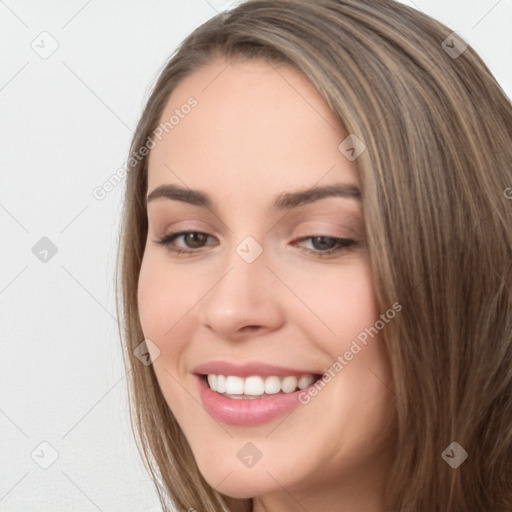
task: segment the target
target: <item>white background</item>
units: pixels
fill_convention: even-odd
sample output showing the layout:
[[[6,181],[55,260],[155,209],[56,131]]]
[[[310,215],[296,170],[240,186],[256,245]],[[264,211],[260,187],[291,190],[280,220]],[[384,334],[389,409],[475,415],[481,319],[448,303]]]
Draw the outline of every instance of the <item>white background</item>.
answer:
[[[0,225],[3,249],[0,276],[1,346],[0,379],[0,510],[7,512],[43,511],[159,511],[157,496],[137,454],[128,421],[125,373],[117,334],[113,277],[123,184],[99,201],[91,193],[126,162],[130,139],[150,89],[164,62],[190,30],[233,3],[219,0],[127,1],[64,0],[47,2],[0,0],[0,94],[1,116],[0,151]],[[508,96],[512,98],[512,0],[417,0],[407,3],[440,20],[461,35],[482,56]],[[59,250],[44,264],[31,251],[42,237],[48,237]],[[47,60],[40,57],[30,45],[51,48],[51,38],[39,35],[46,30],[59,46]],[[47,441],[59,455],[47,470],[37,464],[51,461],[52,449],[42,443]]]

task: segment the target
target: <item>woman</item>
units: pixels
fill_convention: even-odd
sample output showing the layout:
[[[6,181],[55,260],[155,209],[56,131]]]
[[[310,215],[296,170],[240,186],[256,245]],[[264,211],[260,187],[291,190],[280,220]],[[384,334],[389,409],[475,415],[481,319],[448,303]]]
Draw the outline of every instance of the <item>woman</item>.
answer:
[[[181,511],[349,511],[353,512],[512,511],[512,188],[512,105],[476,52],[447,27],[410,8],[389,0],[250,0],[207,21],[187,38],[162,71],[144,110],[131,146],[119,255],[120,308],[127,369],[131,370],[132,421],[143,457],[154,478],[162,503]]]

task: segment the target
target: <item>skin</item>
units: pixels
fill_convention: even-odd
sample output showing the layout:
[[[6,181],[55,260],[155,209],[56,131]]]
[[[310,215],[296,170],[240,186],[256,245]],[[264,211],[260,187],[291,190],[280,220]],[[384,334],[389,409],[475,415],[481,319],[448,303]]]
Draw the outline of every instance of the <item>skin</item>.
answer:
[[[390,368],[381,334],[375,336],[309,404],[296,407],[290,415],[252,427],[221,424],[203,409],[192,373],[195,366],[214,359],[240,362],[256,361],[323,373],[348,349],[356,336],[379,318],[365,240],[363,211],[359,199],[331,197],[288,211],[273,211],[271,204],[279,193],[337,183],[360,184],[356,166],[337,149],[347,135],[315,88],[296,70],[258,60],[235,62],[217,60],[183,80],[170,96],[162,119],[167,119],[193,95],[199,104],[150,151],[148,192],[163,184],[175,184],[206,192],[214,203],[210,209],[164,198],[148,203],[149,231],[141,268],[138,295],[142,331],[161,351],[152,364],[164,397],[189,442],[199,468],[206,481],[219,492],[238,498],[254,497],[254,512],[308,510],[364,512],[382,512],[383,481],[391,460],[389,436],[393,415]],[[167,233],[190,230],[208,234],[209,238],[194,244],[194,239],[182,236],[172,242],[172,247],[197,251],[191,255],[178,254],[155,242]],[[318,255],[329,250],[308,237],[323,236],[354,239],[359,243],[322,258]],[[256,239],[264,252],[250,265],[237,254],[236,248],[249,235]],[[235,454],[250,440],[263,455],[251,469],[244,466]]]

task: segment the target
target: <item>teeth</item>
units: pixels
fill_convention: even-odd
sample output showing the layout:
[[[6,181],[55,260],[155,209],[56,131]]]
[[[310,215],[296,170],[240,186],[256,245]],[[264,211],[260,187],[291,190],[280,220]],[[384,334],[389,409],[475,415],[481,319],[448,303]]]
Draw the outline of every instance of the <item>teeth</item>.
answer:
[[[226,377],[222,375],[218,375],[220,376],[217,376],[217,389],[219,393],[222,393],[226,391]]]
[[[289,393],[295,391],[297,387],[298,381],[297,377],[293,376],[287,376],[282,379],[281,384],[281,388],[284,393]]]
[[[244,379],[240,377],[236,376],[226,376],[226,382],[225,386],[226,390],[226,393],[233,394],[244,394]]]
[[[303,389],[309,386],[315,381],[315,377],[310,374],[303,375],[299,378],[292,376],[286,376],[282,378],[275,376],[270,376],[265,378],[258,376],[252,376],[245,378],[237,376],[226,376],[222,375],[208,374],[207,379],[209,386],[212,390],[222,394],[231,395],[261,396],[265,394],[290,393],[294,392],[298,389]]]
[[[257,376],[252,376],[247,378],[246,378],[244,383],[244,379],[240,378],[242,382],[243,394],[248,395],[254,396],[261,395],[265,392],[263,379]],[[231,390],[230,391],[231,394],[242,394],[240,393],[236,393]]]
[[[281,382],[278,376],[270,376],[265,379],[264,385],[264,389],[265,393],[270,394],[275,394],[280,392],[281,390]]]
[[[309,375],[305,375],[300,377],[298,381],[298,385],[299,389],[303,389],[307,387],[313,383],[315,379],[313,376]]]
[[[207,380],[210,388],[213,390],[217,390],[218,388],[217,384],[218,380],[218,376],[213,374],[208,374],[207,376]]]

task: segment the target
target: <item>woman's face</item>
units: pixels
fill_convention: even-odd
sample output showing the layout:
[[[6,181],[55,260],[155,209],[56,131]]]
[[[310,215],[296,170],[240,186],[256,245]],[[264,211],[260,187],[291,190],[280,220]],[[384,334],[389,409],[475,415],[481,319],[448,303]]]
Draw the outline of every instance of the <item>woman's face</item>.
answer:
[[[166,401],[187,438],[203,477],[217,490],[233,497],[283,496],[282,505],[297,500],[305,505],[315,492],[321,491],[324,502],[346,485],[358,497],[362,488],[368,501],[375,493],[388,461],[386,436],[393,409],[389,367],[381,333],[374,326],[382,311],[377,310],[365,241],[363,212],[356,191],[361,187],[354,163],[337,148],[347,136],[328,107],[310,83],[295,70],[255,60],[231,64],[218,60],[182,81],[170,97],[161,122],[171,121],[154,136],[149,162],[147,215],[149,231],[139,279],[138,297],[141,325],[154,359],[153,368]],[[337,187],[337,194],[311,193],[314,188]],[[166,246],[157,242],[167,235],[185,231],[193,234],[168,238]],[[219,391],[210,390],[204,374],[223,375],[227,378],[209,377]],[[330,377],[311,385],[311,378],[330,371]],[[175,187],[159,194],[151,194],[162,186]],[[196,199],[199,193],[207,197],[208,202]]]

